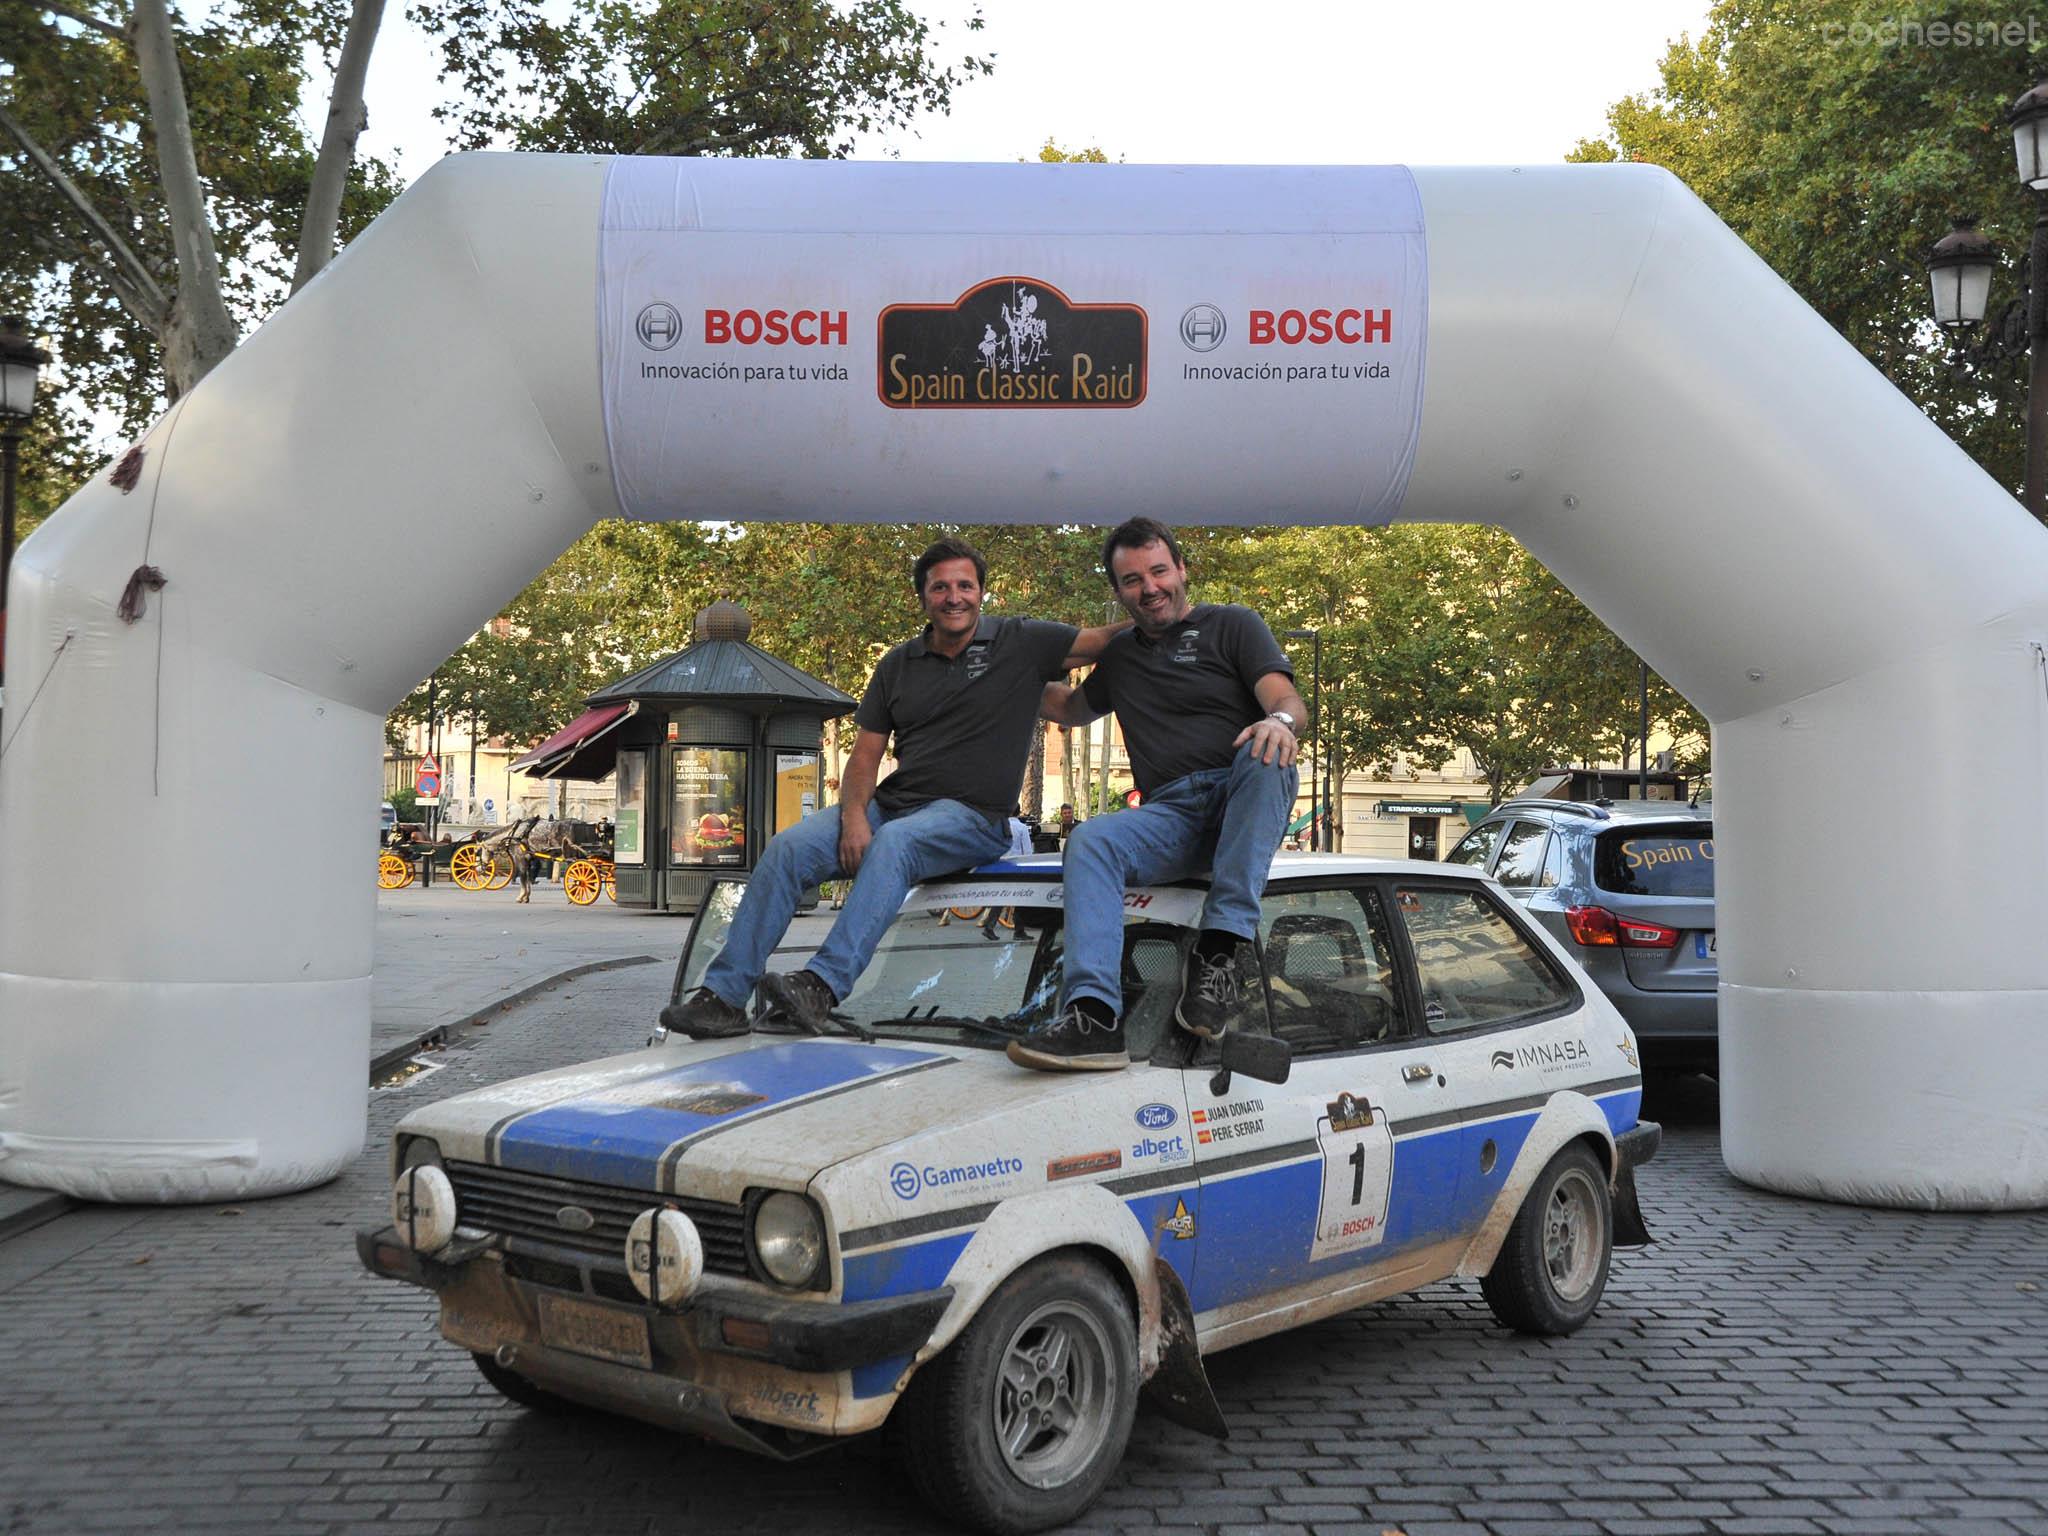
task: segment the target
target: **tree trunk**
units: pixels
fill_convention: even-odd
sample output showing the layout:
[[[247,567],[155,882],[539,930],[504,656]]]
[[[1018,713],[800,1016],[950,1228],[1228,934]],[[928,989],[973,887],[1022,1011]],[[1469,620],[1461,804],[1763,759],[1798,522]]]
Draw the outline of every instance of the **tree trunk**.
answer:
[[[1094,730],[1092,725],[1080,729],[1080,775],[1079,792],[1075,799],[1077,813],[1083,816],[1092,814],[1093,790],[1093,744]]]
[[[1041,721],[1035,724],[1022,801],[1022,813],[1026,819],[1038,820],[1043,817],[1045,766],[1045,724]]]
[[[163,192],[170,218],[177,269],[177,290],[159,335],[171,397],[181,397],[237,345],[239,336],[223,299],[219,264],[194,151],[192,130],[166,0],[136,0],[131,25],[139,71],[149,103]]]
[[[381,22],[385,0],[356,0],[339,59],[322,140],[302,222],[291,292],[295,294],[332,260],[342,202],[357,141],[367,122],[363,93],[367,69]]]

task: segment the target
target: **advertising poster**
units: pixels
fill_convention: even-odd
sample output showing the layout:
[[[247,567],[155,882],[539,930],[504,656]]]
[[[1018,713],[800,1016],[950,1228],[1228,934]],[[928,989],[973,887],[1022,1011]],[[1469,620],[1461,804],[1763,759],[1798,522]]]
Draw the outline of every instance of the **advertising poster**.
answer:
[[[639,865],[645,862],[643,838],[646,786],[646,753],[638,751],[622,751],[618,758],[615,783],[616,801],[614,836],[614,862],[623,865]]]
[[[775,831],[779,832],[796,823],[817,806],[819,797],[819,772],[817,755],[813,753],[779,753],[775,760]]]
[[[732,749],[681,747],[674,749],[670,842],[670,864],[743,867],[746,861],[746,752]]]

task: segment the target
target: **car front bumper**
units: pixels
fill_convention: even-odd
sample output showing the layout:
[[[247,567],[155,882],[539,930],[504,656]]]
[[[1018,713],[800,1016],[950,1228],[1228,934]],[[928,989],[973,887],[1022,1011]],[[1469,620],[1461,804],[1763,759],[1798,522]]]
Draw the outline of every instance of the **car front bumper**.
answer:
[[[788,1299],[733,1287],[705,1286],[677,1309],[625,1305],[613,1299],[558,1292],[508,1274],[492,1239],[460,1240],[433,1257],[412,1251],[389,1226],[357,1232],[358,1255],[371,1273],[427,1288],[440,1298],[443,1336],[562,1396],[765,1454],[798,1455],[829,1437],[861,1432],[881,1421],[891,1397],[853,1398],[846,1374],[862,1367],[909,1360],[927,1341],[954,1295],[950,1287],[855,1303]],[[644,1322],[651,1365],[623,1364],[566,1348],[544,1336],[542,1297],[549,1294]],[[794,1434],[764,1435],[741,1420],[763,1422]]]

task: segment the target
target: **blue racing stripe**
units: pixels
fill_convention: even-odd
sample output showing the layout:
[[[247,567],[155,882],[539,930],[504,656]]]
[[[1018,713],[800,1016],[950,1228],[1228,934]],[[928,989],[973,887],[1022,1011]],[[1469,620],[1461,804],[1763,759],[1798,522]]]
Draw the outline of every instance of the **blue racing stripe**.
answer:
[[[847,1256],[843,1261],[843,1301],[852,1302],[933,1289],[941,1286],[977,1228],[946,1233],[923,1242]],[[911,1357],[904,1354],[856,1368],[851,1373],[852,1394],[856,1399],[871,1398],[891,1391]]]
[[[840,1041],[783,1042],[698,1062],[542,1109],[512,1122],[500,1135],[496,1162],[509,1169],[638,1189],[658,1190],[663,1153],[680,1140],[733,1124],[805,1096],[869,1078],[880,1078],[939,1058],[937,1053]]]

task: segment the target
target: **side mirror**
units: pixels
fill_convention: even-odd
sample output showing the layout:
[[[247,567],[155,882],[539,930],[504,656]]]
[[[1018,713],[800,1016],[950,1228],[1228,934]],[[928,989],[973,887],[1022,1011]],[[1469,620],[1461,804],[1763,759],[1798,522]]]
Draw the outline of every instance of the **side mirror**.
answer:
[[[1292,1052],[1288,1042],[1271,1036],[1232,1031],[1224,1034],[1220,1042],[1220,1068],[1210,1081],[1211,1094],[1220,1096],[1228,1091],[1232,1074],[1240,1072],[1259,1081],[1283,1085],[1290,1075]]]

